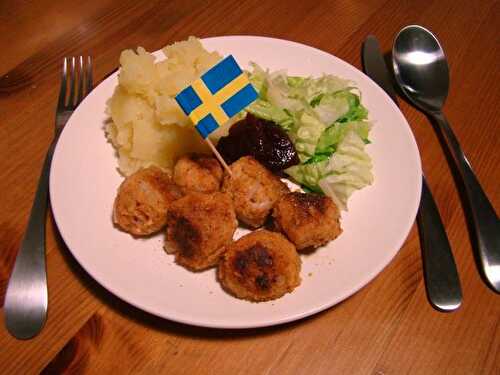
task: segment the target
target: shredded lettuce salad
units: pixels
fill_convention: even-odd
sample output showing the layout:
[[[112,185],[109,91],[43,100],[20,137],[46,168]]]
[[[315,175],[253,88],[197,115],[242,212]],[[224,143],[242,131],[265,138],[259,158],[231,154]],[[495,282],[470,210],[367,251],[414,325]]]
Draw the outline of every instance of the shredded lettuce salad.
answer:
[[[289,135],[299,155],[300,163],[285,170],[287,174],[307,191],[322,192],[331,197],[341,209],[347,210],[347,200],[353,192],[373,183],[372,162],[365,150],[365,145],[370,143],[368,136],[372,125],[367,119],[368,111],[361,103],[359,90],[351,82],[332,75],[324,75],[319,78],[288,76],[286,71],[269,72],[262,69],[256,64],[252,64],[253,70],[250,74],[250,80],[259,93],[259,99],[250,105],[246,110],[256,116],[279,124]]]

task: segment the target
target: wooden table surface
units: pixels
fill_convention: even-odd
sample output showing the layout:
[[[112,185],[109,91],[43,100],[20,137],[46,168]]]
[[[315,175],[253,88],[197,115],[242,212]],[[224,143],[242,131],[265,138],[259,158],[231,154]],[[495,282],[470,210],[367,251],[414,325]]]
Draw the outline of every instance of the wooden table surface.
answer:
[[[484,285],[478,273],[458,191],[437,134],[423,115],[402,101],[402,110],[411,126],[420,149],[423,166],[449,236],[463,287],[464,302],[458,312],[447,314],[434,311],[426,301],[418,233],[414,225],[402,249],[388,267],[367,286],[346,301],[315,316],[282,326],[244,331],[212,330],[186,326],[154,317],[124,303],[100,286],[78,265],[59,237],[52,219],[48,218],[47,257],[50,312],[41,335],[29,341],[14,340],[5,329],[0,308],[0,374],[55,373],[101,373],[244,374],[404,374],[500,374],[500,297]],[[120,50],[140,45],[151,51],[191,35],[202,37],[236,34],[264,35],[298,41],[324,50],[360,68],[360,45],[368,34],[376,34],[385,52],[390,50],[395,33],[402,27],[416,22],[436,32],[450,61],[451,91],[444,110],[497,213],[500,207],[499,72],[500,5],[498,1],[434,0],[360,0],[271,2],[239,0],[216,1],[209,5],[202,1],[136,1],[91,0],[75,2],[40,0],[34,2],[6,0],[0,2],[0,44],[3,50],[0,67],[0,306],[28,217],[43,158],[52,136],[62,57],[90,53],[95,59],[95,76],[98,81],[117,68]]]

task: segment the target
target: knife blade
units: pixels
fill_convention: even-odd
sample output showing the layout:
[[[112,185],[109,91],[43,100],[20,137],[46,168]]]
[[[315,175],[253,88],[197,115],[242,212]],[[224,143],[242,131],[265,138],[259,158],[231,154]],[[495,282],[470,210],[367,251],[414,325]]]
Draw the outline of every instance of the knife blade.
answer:
[[[418,226],[421,240],[422,254],[422,259],[424,267],[424,279],[428,298],[431,305],[440,311],[451,312],[459,308],[462,301],[462,294],[460,282],[456,266],[446,232],[431,192],[423,175],[422,179],[422,195],[417,217]],[[363,45],[362,58],[365,73],[386,92],[391,99],[398,105],[397,96],[377,40],[374,36],[370,35],[366,39]]]
[[[364,70],[368,76],[384,90],[398,106],[397,96],[393,84],[390,79],[389,72],[380,49],[378,41],[373,35],[369,35],[366,39],[363,45],[363,50],[362,57]]]

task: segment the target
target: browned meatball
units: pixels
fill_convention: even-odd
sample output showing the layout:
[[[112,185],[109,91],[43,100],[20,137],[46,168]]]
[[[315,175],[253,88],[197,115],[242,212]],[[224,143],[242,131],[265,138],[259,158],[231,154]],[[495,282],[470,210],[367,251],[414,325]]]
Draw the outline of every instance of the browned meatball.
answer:
[[[168,209],[172,202],[181,197],[182,194],[178,187],[171,181],[170,175],[164,172],[160,168],[154,167],[142,169],[127,177],[120,186],[114,203],[113,216],[113,220],[116,225],[123,230],[133,235],[138,236],[150,235],[161,230],[166,225],[167,213]]]
[[[219,191],[223,176],[223,171],[221,165],[214,157],[206,155],[188,155],[180,158],[177,162],[174,168],[173,179],[175,183],[179,186],[184,193],[191,192],[205,192],[207,193]]]
[[[197,271],[208,268],[217,264],[223,252],[225,246],[232,242],[232,238],[237,226],[236,216],[230,196],[225,193],[218,192],[214,193],[190,193],[173,203],[168,211],[166,244],[165,244],[166,251],[175,253],[177,263],[189,269]]]
[[[288,186],[252,157],[246,156],[241,158],[230,166],[232,176],[226,175],[224,179],[222,190],[230,193],[233,199],[236,213],[239,220],[251,227],[256,228],[263,225],[273,206],[281,196],[289,192]]]
[[[301,281],[300,277],[301,261],[295,248],[282,234],[259,229],[242,237],[228,246],[223,258],[218,267],[218,278],[225,290],[237,297],[257,302],[276,299],[291,291],[299,285]]]
[[[273,216],[276,227],[280,230],[294,243],[298,250],[318,247],[325,244],[339,236],[342,231],[339,220],[340,216],[338,208],[330,198],[322,195],[297,192],[292,192],[282,197],[275,206],[273,212]]]

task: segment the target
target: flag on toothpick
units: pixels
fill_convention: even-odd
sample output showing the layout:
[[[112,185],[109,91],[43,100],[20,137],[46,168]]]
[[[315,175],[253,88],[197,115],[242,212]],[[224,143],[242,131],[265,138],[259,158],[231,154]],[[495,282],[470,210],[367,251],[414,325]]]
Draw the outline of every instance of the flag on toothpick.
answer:
[[[183,110],[190,118],[201,136],[206,140],[208,135],[258,98],[258,95],[245,73],[240,68],[231,54],[205,73],[197,80],[174,97]]]

